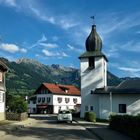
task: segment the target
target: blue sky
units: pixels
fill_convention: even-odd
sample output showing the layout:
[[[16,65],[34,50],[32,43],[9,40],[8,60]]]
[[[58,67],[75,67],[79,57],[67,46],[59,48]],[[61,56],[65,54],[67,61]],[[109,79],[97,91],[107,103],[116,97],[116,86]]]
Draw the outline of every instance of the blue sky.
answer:
[[[132,77],[140,77],[140,0],[116,0],[118,1],[110,0],[0,0],[0,56],[7,58],[12,61],[24,57],[33,59],[45,64],[51,65],[52,64],[57,64],[79,68],[80,66],[80,62],[78,58],[85,50],[85,41],[90,32],[93,21],[88,17],[95,16],[95,23],[97,27],[97,31],[101,37],[103,42],[103,51],[106,55],[109,61],[108,66],[109,71],[119,77],[131,76]]]

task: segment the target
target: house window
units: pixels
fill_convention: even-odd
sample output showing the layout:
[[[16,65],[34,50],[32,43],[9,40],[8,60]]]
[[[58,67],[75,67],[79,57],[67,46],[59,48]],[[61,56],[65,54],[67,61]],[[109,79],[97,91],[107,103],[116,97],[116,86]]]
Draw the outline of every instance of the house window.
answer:
[[[60,97],[57,98],[59,104],[60,103],[62,102],[62,98]]]
[[[46,102],[45,101],[45,97],[42,97],[42,103]]]
[[[93,111],[93,106],[90,106],[90,111]]]
[[[126,113],[126,104],[119,104],[119,113]]]
[[[41,101],[41,98],[39,96],[38,98],[38,103],[42,102]]]
[[[85,106],[85,111],[88,111],[88,106]]]
[[[73,101],[76,105],[77,101],[77,98],[73,98]]]
[[[70,99],[69,98],[65,98],[65,102],[68,103],[69,103]]]
[[[93,57],[89,57],[89,68],[93,68],[91,69],[95,68],[95,58]]]
[[[47,97],[47,103],[49,103],[51,99],[50,97]]]

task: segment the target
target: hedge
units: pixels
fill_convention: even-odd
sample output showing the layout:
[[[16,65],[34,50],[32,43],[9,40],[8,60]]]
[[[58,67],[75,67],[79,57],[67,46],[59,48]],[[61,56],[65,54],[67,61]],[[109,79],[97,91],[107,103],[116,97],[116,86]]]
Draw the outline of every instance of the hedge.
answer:
[[[93,112],[86,112],[85,115],[85,120],[92,122],[96,122],[96,114]]]
[[[111,128],[118,131],[122,132],[138,140],[140,140],[140,115],[135,116],[129,115],[111,115],[110,118],[110,125],[109,123],[110,128]]]

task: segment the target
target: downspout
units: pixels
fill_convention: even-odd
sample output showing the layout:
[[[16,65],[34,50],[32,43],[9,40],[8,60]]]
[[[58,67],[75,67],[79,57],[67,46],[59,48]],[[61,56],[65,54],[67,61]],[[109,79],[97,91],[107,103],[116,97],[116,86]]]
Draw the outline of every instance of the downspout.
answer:
[[[110,114],[112,114],[112,92],[110,92]]]
[[[5,116],[4,116],[6,120],[6,92],[5,79],[5,72],[3,73],[4,75],[3,74],[4,80],[4,88],[5,92],[4,90],[4,96],[3,94],[4,98],[3,96],[4,102],[4,108]]]

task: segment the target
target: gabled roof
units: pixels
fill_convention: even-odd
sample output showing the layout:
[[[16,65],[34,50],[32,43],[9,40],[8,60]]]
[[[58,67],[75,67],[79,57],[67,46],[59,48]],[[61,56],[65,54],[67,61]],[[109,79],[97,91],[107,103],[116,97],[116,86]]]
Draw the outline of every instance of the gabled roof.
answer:
[[[80,90],[74,86],[72,85],[65,85],[57,84],[47,83],[43,83],[42,85],[47,88],[50,92],[54,94],[69,95],[73,95],[80,96]]]
[[[128,80],[122,81],[119,85],[115,87],[111,87],[99,88],[94,91],[95,94],[106,94],[111,92],[114,93],[128,94],[132,94],[137,93],[135,94],[140,94],[140,79],[130,79]]]

